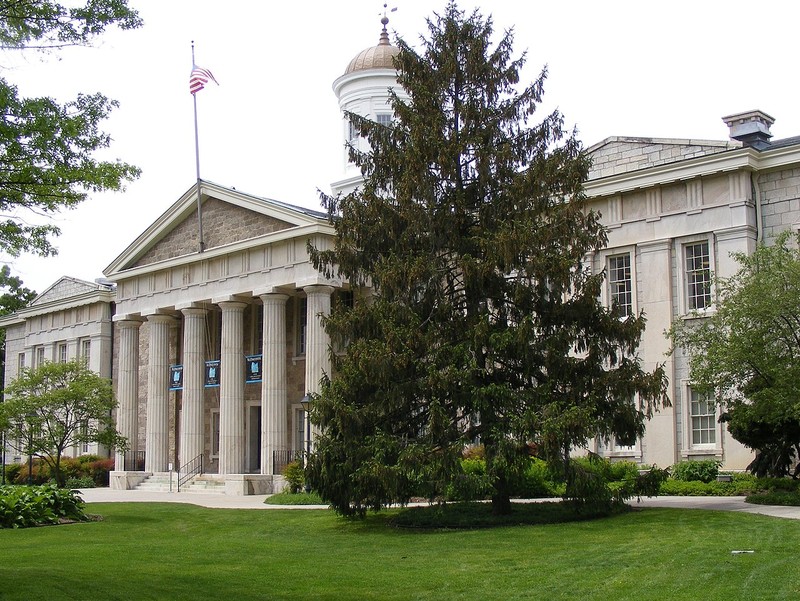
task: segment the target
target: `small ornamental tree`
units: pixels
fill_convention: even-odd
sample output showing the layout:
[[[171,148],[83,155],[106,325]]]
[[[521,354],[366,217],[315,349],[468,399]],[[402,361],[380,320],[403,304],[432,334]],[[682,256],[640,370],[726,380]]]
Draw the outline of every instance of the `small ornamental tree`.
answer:
[[[740,265],[739,271],[729,279],[717,279],[718,298],[715,312],[704,319],[675,321],[669,333],[675,346],[684,348],[689,356],[690,376],[693,388],[713,399],[722,409],[721,418],[734,438],[755,451],[757,455],[748,468],[757,475],[783,476],[787,474],[800,456],[800,323],[800,237],[785,232],[770,246],[760,245],[752,255],[739,254],[733,255]]]
[[[603,274],[591,275],[583,267],[584,256],[603,247],[607,239],[598,215],[585,208],[582,186],[590,166],[574,133],[565,132],[558,111],[532,123],[543,93],[544,72],[529,86],[517,89],[524,58],[512,58],[512,34],[507,32],[492,46],[492,21],[475,12],[467,16],[452,3],[431,19],[419,53],[401,39],[395,65],[409,101],[391,95],[394,122],[388,127],[352,113],[346,115],[371,146],[366,153],[350,148],[351,158],[361,169],[365,181],[357,191],[341,197],[322,197],[337,232],[332,249],[310,249],[314,265],[327,276],[344,276],[357,291],[352,307],[342,303],[323,322],[334,343],[347,353],[333,356],[335,378],[325,379],[310,414],[320,433],[307,469],[310,483],[340,514],[358,514],[418,495],[438,497],[459,474],[462,449],[478,439],[484,446],[494,512],[509,513],[512,484],[526,470],[532,448],[556,465],[567,466],[570,452],[598,436],[630,443],[643,434],[646,419],[666,399],[663,369],[645,373],[635,353],[645,324],[642,315],[625,319],[599,303]],[[581,497],[582,491],[568,487],[568,495]]]
[[[45,363],[35,368],[26,368],[5,390],[5,402],[0,405],[0,429],[6,430],[8,443],[21,454],[39,457],[48,464],[60,488],[65,481],[61,468],[61,461],[64,451],[71,447],[96,442],[110,448],[125,448],[126,440],[115,430],[111,412],[116,405],[110,380],[100,376],[88,368],[81,359],[63,363]]]

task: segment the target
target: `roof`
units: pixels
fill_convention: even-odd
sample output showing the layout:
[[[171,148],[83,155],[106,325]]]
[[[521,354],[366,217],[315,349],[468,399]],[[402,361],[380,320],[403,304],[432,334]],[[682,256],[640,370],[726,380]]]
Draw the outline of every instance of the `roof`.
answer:
[[[390,44],[389,37],[386,28],[389,19],[385,16],[381,20],[383,26],[378,45],[366,48],[356,55],[350,62],[344,73],[346,75],[354,72],[375,69],[394,69],[393,59],[399,52],[400,49]]]

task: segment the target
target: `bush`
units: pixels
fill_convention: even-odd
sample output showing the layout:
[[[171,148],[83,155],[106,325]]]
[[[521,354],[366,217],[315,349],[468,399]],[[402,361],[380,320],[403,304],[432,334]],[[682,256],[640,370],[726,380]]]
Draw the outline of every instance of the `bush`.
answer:
[[[10,486],[0,487],[0,528],[20,528],[51,524],[56,524],[66,521],[84,521],[88,519],[83,511],[84,503],[76,492],[65,489],[59,489],[53,485],[43,486]]]
[[[76,478],[74,477],[67,479],[65,483],[65,488],[69,489],[90,488],[94,488],[96,485],[94,479],[88,476],[82,476]]]
[[[532,457],[529,465],[521,479],[515,486],[513,492],[514,496],[522,498],[546,498],[559,497],[564,496],[566,485],[563,481],[558,481],[554,477],[546,462],[538,458]]]
[[[289,486],[289,493],[296,494],[303,490],[305,482],[305,478],[304,467],[300,461],[291,461],[283,468],[283,475]]]
[[[5,482],[9,484],[17,481],[19,474],[23,468],[22,464],[16,463],[12,463],[10,464],[6,464],[5,469]]]
[[[672,466],[671,473],[673,479],[681,481],[696,481],[708,483],[716,480],[722,462],[718,460],[690,460],[679,462]]]
[[[800,495],[797,491],[775,490],[749,495],[746,498],[746,502],[755,504],[787,506],[800,506]]]
[[[462,472],[456,475],[454,479],[447,487],[445,494],[446,500],[463,501],[481,500],[491,496],[492,486],[486,471],[486,465],[483,459],[473,458],[475,459],[462,459],[461,464]]]

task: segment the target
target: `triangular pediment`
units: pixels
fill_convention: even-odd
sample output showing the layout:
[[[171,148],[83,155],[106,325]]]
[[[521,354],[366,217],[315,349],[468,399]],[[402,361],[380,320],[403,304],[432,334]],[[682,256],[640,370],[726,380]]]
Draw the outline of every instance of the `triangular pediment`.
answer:
[[[586,152],[593,162],[589,174],[589,180],[640,170],[740,148],[741,143],[725,141],[632,137],[611,137],[589,147]]]
[[[31,307],[41,305],[53,303],[66,299],[89,293],[96,292],[100,289],[100,285],[75,278],[67,276],[63,276],[53,284],[37,296],[30,304]],[[106,289],[107,287],[101,288]]]
[[[200,197],[204,251],[220,249],[273,234],[324,222],[328,217],[323,213],[247,194],[208,182],[200,181]],[[127,269],[140,268],[182,257],[196,255],[200,250],[200,225],[198,221],[198,187],[194,185],[123,252],[104,272],[109,277]]]

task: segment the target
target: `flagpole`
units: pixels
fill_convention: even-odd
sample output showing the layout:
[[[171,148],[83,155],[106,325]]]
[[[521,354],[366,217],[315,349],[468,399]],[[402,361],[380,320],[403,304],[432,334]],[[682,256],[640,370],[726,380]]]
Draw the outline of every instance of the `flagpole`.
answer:
[[[200,172],[199,149],[199,141],[198,126],[197,111],[196,94],[193,92],[194,122],[195,146],[197,197],[196,201],[197,205],[198,228],[199,236],[199,253],[204,252],[205,248],[202,220],[201,197],[201,183]],[[192,67],[194,70],[195,62],[194,43],[192,39],[191,45],[192,55]]]

